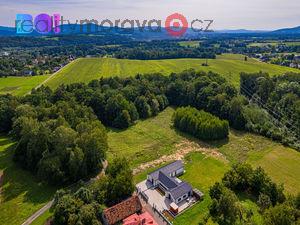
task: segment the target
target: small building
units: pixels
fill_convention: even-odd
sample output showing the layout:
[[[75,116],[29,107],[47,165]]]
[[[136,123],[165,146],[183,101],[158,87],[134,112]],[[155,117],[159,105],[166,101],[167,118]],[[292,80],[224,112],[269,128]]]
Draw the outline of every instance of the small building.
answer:
[[[103,212],[103,220],[104,224],[108,225],[112,225],[116,224],[120,222],[126,218],[134,214],[139,213],[142,211],[142,206],[138,196],[134,196],[116,205],[106,209]]]
[[[137,214],[134,214],[130,216],[123,220],[123,225],[158,225],[151,215],[147,212],[145,212],[139,215]]]
[[[32,76],[33,75],[33,71],[29,70],[26,70],[23,72],[25,76]]]
[[[179,176],[183,174],[184,173],[184,169],[183,164],[181,160],[178,160],[159,169],[149,174],[148,173],[147,179],[153,186],[158,188],[164,193],[166,198],[177,204],[185,200],[191,196],[192,196],[193,192],[191,185],[186,182],[184,182],[177,178]]]

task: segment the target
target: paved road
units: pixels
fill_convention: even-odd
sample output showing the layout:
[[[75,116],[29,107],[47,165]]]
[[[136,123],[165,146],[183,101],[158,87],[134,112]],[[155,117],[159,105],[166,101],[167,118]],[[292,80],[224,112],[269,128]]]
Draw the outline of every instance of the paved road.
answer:
[[[30,225],[33,221],[44,213],[49,209],[50,209],[51,205],[53,204],[53,200],[49,202],[39,210],[36,212],[25,221],[22,225]]]
[[[38,89],[39,88],[46,83],[54,76],[58,73],[66,66],[72,63],[75,63],[73,62],[77,60],[76,59],[72,61],[67,64],[63,67],[59,69],[59,70],[52,74],[45,80],[37,86],[33,89]],[[28,94],[32,93],[31,92],[31,91],[27,93]]]
[[[29,225],[36,219],[44,213],[49,209],[50,209],[54,201],[54,199],[53,199],[36,212],[25,221],[22,225]],[[105,171],[108,165],[108,163],[106,159],[103,163],[103,169],[101,173],[101,174],[105,174]],[[92,178],[84,184],[89,184],[94,181],[98,179],[99,177],[98,175],[96,178]],[[70,188],[72,186],[71,184]]]

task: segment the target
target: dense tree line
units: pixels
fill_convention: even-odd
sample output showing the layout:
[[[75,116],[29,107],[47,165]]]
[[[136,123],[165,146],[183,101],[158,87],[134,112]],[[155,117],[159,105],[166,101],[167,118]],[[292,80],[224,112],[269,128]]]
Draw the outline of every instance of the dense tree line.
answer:
[[[222,139],[227,137],[229,132],[229,125],[228,121],[222,120],[215,116],[211,114],[204,111],[198,111],[197,109],[190,107],[179,107],[174,113],[173,118],[174,126],[180,130],[188,133],[200,139],[205,140],[213,140]]]
[[[221,183],[218,182],[210,188],[209,194],[212,199],[212,203],[210,206],[210,215],[213,219],[213,220],[219,224],[252,224],[253,222],[252,218],[253,214],[251,210],[244,208],[239,201],[237,194],[244,193],[254,199],[260,208],[259,212],[264,219],[263,224],[270,225],[281,225],[283,224],[290,225],[299,223],[300,219],[300,194],[296,197],[291,196],[286,197],[283,192],[283,187],[278,185],[272,181],[262,168],[253,169],[249,164],[234,165],[232,169],[225,173]]]
[[[172,48],[168,48],[166,49],[159,46],[152,45],[154,46],[150,49],[139,47],[124,49],[121,51],[116,52],[114,55],[116,58],[127,59],[138,59],[142,60],[163,59],[188,58],[205,58],[214,59],[217,57],[216,56],[212,49],[196,48],[192,48],[176,46]]]
[[[105,127],[97,119],[91,109],[73,102],[59,101],[54,104],[49,103],[41,104],[35,106],[24,103],[16,107],[11,133],[18,142],[14,154],[14,160],[23,167],[37,174],[39,178],[52,184],[57,184],[75,182],[81,179],[87,178],[98,173],[102,168],[102,162],[104,161],[107,148],[107,139]]]
[[[237,129],[244,129],[245,123],[245,119],[242,113],[243,106],[247,104],[247,100],[237,94],[238,93],[234,86],[230,84],[220,75],[210,72],[206,73],[200,72],[196,72],[193,70],[189,70],[178,74],[171,74],[169,79],[170,79],[166,92],[166,96],[167,96],[171,105],[180,106],[190,106],[204,110],[222,119],[228,120],[231,126]]]
[[[84,84],[73,84],[66,86],[61,86],[47,97],[51,101],[73,99],[76,101],[92,108],[97,117],[106,125],[118,128],[126,128],[132,125],[136,120],[148,118],[157,114],[169,105],[167,97],[164,94],[164,86],[167,82],[168,78],[163,76],[154,74],[154,75],[139,76],[128,78],[122,78],[116,77],[91,81],[88,85]],[[39,99],[39,96],[47,90],[39,90],[26,98]]]
[[[251,130],[292,146],[298,149],[300,148],[299,138],[300,136],[300,79],[299,74],[288,73],[281,76],[270,77],[267,73],[259,73],[251,74],[241,73],[241,93],[246,96],[254,103],[260,107],[253,107],[244,109],[244,114],[247,119],[247,129]]]
[[[129,164],[127,160],[123,158],[116,158],[108,167],[106,173],[87,187],[83,187],[73,194],[63,190],[57,192],[55,198],[52,208],[53,213],[52,224],[55,225],[70,225],[74,224],[95,225],[100,225],[102,210],[104,206],[111,206],[120,202],[126,199],[132,195],[134,187],[132,172],[128,166]]]

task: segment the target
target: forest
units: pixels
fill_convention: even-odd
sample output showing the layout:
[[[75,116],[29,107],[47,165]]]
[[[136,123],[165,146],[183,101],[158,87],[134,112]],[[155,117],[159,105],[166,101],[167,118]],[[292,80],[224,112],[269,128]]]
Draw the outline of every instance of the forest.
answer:
[[[47,87],[42,87],[23,97],[14,97],[10,95],[3,95],[0,99],[0,131],[12,134],[18,142],[13,159],[27,169],[38,175],[42,179],[55,183],[69,183],[95,175],[101,170],[107,148],[106,131],[105,126],[126,129],[139,121],[156,115],[170,105],[175,107],[190,106],[195,108],[179,108],[174,117],[175,127],[205,140],[225,138],[228,134],[228,124],[233,128],[240,130],[246,130],[264,135],[284,144],[299,149],[299,140],[296,135],[299,135],[299,125],[292,135],[287,135],[291,128],[299,123],[299,78],[294,74],[287,74],[281,77],[268,78],[267,74],[241,74],[241,96],[236,88],[219,75],[211,72],[207,73],[188,70],[181,73],[164,76],[160,74],[138,75],[126,78],[114,77],[91,81],[88,85],[81,83],[66,85],[62,85],[54,91]],[[182,117],[194,121],[181,124],[176,119]],[[283,117],[276,117],[275,110],[269,112],[268,108],[278,109]],[[190,118],[182,115],[181,110],[188,110]],[[265,84],[271,82],[270,89],[265,88]],[[253,96],[259,96],[260,102]],[[189,127],[196,127],[194,132]],[[280,124],[274,123],[275,118]],[[278,125],[284,125],[284,129]],[[77,165],[81,165],[78,169]]]

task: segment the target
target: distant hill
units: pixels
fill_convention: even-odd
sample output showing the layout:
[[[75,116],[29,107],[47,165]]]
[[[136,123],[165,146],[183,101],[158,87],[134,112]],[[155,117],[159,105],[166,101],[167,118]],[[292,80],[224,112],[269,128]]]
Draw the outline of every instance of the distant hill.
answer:
[[[269,31],[261,30],[254,30],[240,29],[236,29],[234,30],[218,30],[214,32],[219,33],[234,34],[246,34],[250,33],[248,34],[253,33],[265,33]]]
[[[300,34],[300,26],[296,26],[298,27],[290,28],[286,28],[273,31],[272,32],[272,33],[283,34]]]
[[[0,26],[0,36],[12,36],[16,34],[15,32],[15,28],[9,27]]]
[[[91,24],[86,24],[82,25],[78,24],[65,24],[60,26],[61,31],[59,35],[86,34],[98,34],[102,35],[108,34],[113,35],[115,34],[120,35],[126,35],[131,37],[135,39],[151,40],[158,39],[167,39],[174,38],[169,35],[164,27],[158,32],[154,32],[155,28],[153,26],[152,30],[147,27],[141,30],[135,26],[133,33],[131,28],[123,28],[113,27],[113,28]],[[204,34],[223,35],[250,35],[254,34],[263,35],[274,35],[279,34],[294,35],[300,34],[300,26],[292,28],[286,28],[272,31],[260,30],[234,29],[236,30],[225,29],[223,30],[216,30],[212,32],[195,32],[190,27],[182,38],[195,38],[200,35]],[[18,34],[16,34],[14,27],[8,27],[0,26],[0,36],[21,36]],[[26,34],[25,36],[46,36],[39,33],[35,31],[30,34]],[[50,33],[46,35],[48,36],[55,35],[54,33]]]

